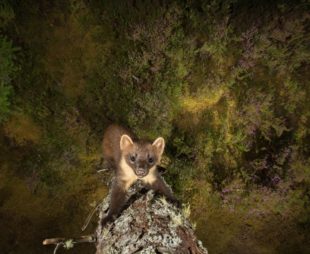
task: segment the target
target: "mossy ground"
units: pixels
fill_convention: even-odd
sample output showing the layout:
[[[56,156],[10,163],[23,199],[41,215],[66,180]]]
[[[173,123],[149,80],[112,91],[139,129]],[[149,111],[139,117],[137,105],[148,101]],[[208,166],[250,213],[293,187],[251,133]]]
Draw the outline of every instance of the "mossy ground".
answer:
[[[173,1],[87,1],[79,0],[61,1],[8,0],[0,2],[0,214],[1,250],[5,253],[43,253],[52,251],[39,245],[45,237],[80,235],[80,227],[89,211],[107,192],[104,178],[96,173],[101,164],[101,142],[103,130],[112,122],[127,126],[139,135],[154,138],[160,135],[166,138],[167,144],[165,161],[168,170],[165,176],[183,202],[190,202],[192,219],[197,225],[197,234],[211,253],[309,253],[309,211],[310,155],[309,130],[310,105],[309,94],[309,5],[308,1]],[[86,253],[83,246],[71,253]]]

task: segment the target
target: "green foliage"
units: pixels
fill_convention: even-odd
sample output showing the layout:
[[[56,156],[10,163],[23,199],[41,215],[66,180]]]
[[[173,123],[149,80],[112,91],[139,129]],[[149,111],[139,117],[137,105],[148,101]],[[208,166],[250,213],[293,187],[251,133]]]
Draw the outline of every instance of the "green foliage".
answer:
[[[6,119],[6,117],[10,111],[9,109],[10,105],[9,97],[11,93],[11,87],[7,86],[0,86],[0,122],[1,122]]]
[[[16,64],[14,63],[15,57],[15,53],[17,50],[17,48],[14,48],[11,42],[5,37],[0,36],[0,63],[1,61],[0,70],[0,123],[5,120],[8,115],[10,111],[10,97],[13,90],[11,84],[12,80],[16,74],[17,68]]]
[[[6,27],[14,18],[15,16],[14,10],[13,9],[9,3],[9,1],[3,0],[0,4],[0,29],[2,29]]]
[[[15,232],[21,221],[8,222],[12,214],[21,214],[29,222],[40,216],[35,225],[48,234],[71,235],[79,229],[67,223],[80,224],[93,202],[104,196],[106,189],[92,172],[101,167],[101,142],[103,130],[112,122],[127,126],[140,136],[151,138],[162,136],[167,140],[165,163],[168,169],[165,177],[180,198],[191,205],[191,217],[197,224],[197,233],[212,253],[307,253],[309,249],[308,233],[309,223],[309,123],[310,111],[308,9],[306,2],[256,1],[122,1],[34,1],[30,0],[14,5],[8,1],[0,5],[0,29],[8,35],[0,37],[0,139],[1,179],[8,179],[0,183],[0,202],[5,209],[6,231]],[[21,70],[17,76],[16,51],[11,39],[22,48],[22,54],[18,54]],[[23,206],[23,199],[27,199],[31,205],[37,208],[34,214],[28,205]],[[31,240],[19,233],[16,239]],[[38,233],[32,231],[33,239],[39,239]],[[6,244],[5,252],[14,251]],[[54,227],[48,231],[49,220]]]

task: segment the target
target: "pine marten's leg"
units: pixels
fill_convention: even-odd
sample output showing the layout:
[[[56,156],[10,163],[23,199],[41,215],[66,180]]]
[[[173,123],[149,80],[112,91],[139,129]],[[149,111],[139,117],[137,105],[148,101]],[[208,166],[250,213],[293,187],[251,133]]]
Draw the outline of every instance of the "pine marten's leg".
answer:
[[[174,195],[171,189],[166,183],[163,178],[159,175],[156,178],[156,179],[150,186],[152,189],[161,194],[167,197],[168,199],[169,200],[174,203],[178,206],[180,206],[180,204],[179,202]]]
[[[126,202],[126,191],[122,182],[115,180],[115,181],[112,186],[111,198],[110,199],[109,210],[107,216],[101,221],[103,227],[106,223],[107,223],[115,219],[116,216],[120,213]]]

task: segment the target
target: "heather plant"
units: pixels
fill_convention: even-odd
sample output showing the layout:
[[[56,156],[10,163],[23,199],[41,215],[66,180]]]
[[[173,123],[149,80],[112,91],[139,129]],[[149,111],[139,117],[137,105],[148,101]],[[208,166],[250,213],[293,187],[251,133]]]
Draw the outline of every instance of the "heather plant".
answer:
[[[87,213],[106,193],[107,174],[102,177],[95,171],[102,168],[101,143],[103,130],[112,122],[127,126],[140,136],[151,138],[161,135],[167,140],[163,164],[167,169],[164,176],[182,201],[190,204],[190,217],[197,226],[197,234],[212,253],[309,253],[309,113],[309,18],[307,2],[263,1],[135,1],[23,1],[16,5],[12,0],[0,5],[0,28],[4,35],[0,35],[0,156],[1,160],[0,203],[5,222],[0,228],[9,232],[1,241],[4,251],[24,250],[24,246],[10,247],[10,239],[18,239],[36,252],[42,253],[31,240],[41,238],[40,233],[66,235],[78,234],[80,225]],[[30,229],[28,236],[20,233]]]
[[[11,82],[16,74],[18,68],[15,62],[15,54],[18,48],[13,47],[12,43],[7,37],[0,36],[0,59],[1,63],[0,68],[0,123],[6,119],[10,111],[11,100],[11,96],[13,91]]]

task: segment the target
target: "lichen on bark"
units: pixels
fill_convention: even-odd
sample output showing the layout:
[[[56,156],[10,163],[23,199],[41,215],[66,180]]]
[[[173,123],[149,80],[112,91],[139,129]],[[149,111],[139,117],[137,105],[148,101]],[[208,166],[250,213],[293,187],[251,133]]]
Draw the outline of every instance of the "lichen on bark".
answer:
[[[99,217],[99,225],[96,232],[97,236],[97,250],[96,254],[112,254],[116,253],[125,254],[141,253],[145,254],[158,253],[171,253],[208,254],[207,249],[203,247],[201,242],[196,238],[192,226],[183,210],[176,207],[164,198],[157,195],[151,190],[146,192],[140,183],[137,183],[129,189],[127,205],[120,215],[112,222],[103,227],[101,226],[100,221],[104,216],[108,208],[108,203],[110,195],[103,201]]]

